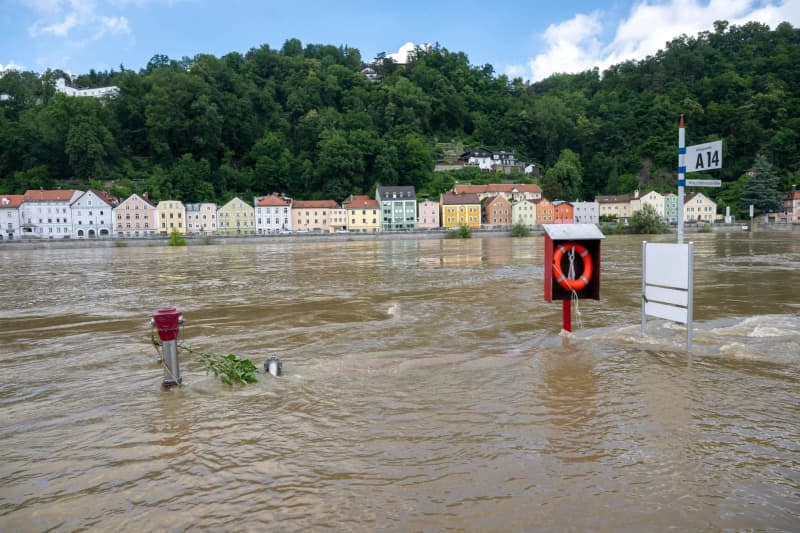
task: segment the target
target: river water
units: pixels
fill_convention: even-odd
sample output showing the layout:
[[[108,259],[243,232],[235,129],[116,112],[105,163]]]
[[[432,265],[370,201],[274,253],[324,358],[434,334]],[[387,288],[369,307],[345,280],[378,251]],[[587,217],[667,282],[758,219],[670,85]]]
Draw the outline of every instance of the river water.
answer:
[[[64,249],[0,248],[0,373],[0,531],[96,530],[329,531],[484,531],[800,529],[800,232],[690,235],[695,244],[695,324],[693,349],[687,353],[685,327],[650,318],[647,337],[640,329],[641,237],[612,235],[603,242],[601,301],[581,300],[572,338],[560,338],[561,305],[543,302],[543,237],[299,242],[267,240],[238,245]],[[185,313],[184,341],[194,349],[250,357],[259,367],[271,352],[282,357],[284,376],[262,376],[256,385],[228,388],[206,375],[196,356],[181,352],[184,388],[161,391],[162,372],[150,342],[149,315],[166,302]],[[674,243],[674,235],[652,239]]]

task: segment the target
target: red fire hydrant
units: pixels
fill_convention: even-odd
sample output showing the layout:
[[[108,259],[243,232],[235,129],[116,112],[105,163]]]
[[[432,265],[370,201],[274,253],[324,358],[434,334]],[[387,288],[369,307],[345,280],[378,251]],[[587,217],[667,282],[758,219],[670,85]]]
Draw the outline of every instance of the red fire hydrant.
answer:
[[[152,316],[152,324],[156,327],[162,346],[162,353],[164,365],[164,376],[162,384],[163,388],[170,388],[180,384],[182,380],[180,373],[179,363],[177,353],[177,342],[179,334],[179,327],[184,321],[182,314],[174,307],[170,306],[164,306],[156,311]]]

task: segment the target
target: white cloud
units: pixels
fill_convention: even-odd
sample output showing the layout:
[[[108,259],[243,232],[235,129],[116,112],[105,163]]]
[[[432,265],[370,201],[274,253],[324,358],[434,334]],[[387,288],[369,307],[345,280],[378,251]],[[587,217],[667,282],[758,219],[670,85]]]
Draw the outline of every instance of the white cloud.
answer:
[[[432,45],[428,44],[415,45],[413,42],[407,42],[400,47],[397,52],[391,54],[387,54],[386,57],[391,59],[398,63],[402,64],[406,64],[408,61],[408,55],[414,51],[418,47],[425,49],[430,49]]]
[[[726,20],[733,25],[740,25],[750,21],[762,22],[773,28],[785,20],[796,26],[800,23],[800,0],[711,0],[707,3],[696,0],[645,0],[634,5],[626,18],[618,22],[612,40],[606,44],[601,41],[604,28],[604,13],[596,11],[590,14],[579,14],[569,20],[549,26],[541,36],[547,48],[524,65],[513,65],[506,68],[508,75],[524,76],[536,81],[558,72],[577,72],[596,67],[601,70],[626,60],[640,60],[664,48],[666,43],[682,34],[693,36],[702,31],[711,30],[715,20]]]
[[[101,26],[103,33],[107,32],[113,35],[118,35],[129,34],[130,31],[127,18],[123,16],[119,17],[112,17],[102,16],[100,19]]]
[[[20,71],[25,71],[24,67],[20,65],[15,63],[12,58],[9,63],[5,64],[0,64],[0,74],[13,70]]]
[[[107,34],[120,35],[131,34],[127,18],[123,16],[109,16],[98,13],[97,3],[93,0],[23,0],[23,4],[36,11],[40,18],[33,23],[28,29],[30,36],[35,37],[47,34],[63,38],[72,37],[77,33],[84,39],[96,40]]]

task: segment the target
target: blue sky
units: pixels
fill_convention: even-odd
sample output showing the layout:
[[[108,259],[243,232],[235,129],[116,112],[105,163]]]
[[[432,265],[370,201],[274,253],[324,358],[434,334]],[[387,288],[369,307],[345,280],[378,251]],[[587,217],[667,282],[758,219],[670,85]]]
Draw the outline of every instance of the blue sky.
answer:
[[[601,69],[628,59],[640,59],[657,51],[670,39],[681,34],[692,35],[712,28],[713,21],[723,19],[738,25],[754,19],[773,27],[785,20],[800,28],[800,0],[659,0],[547,1],[497,0],[490,2],[439,0],[371,1],[273,0],[0,0],[0,69],[14,68],[39,72],[55,67],[76,74],[119,67],[140,70],[154,54],[165,54],[174,59],[206,52],[218,56],[234,51],[243,52],[263,44],[279,49],[287,38],[299,38],[303,44],[316,43],[357,47],[366,61],[380,52],[397,53],[407,44],[438,43],[452,51],[465,52],[473,65],[493,64],[496,72],[535,81],[557,72],[576,72],[597,66]]]

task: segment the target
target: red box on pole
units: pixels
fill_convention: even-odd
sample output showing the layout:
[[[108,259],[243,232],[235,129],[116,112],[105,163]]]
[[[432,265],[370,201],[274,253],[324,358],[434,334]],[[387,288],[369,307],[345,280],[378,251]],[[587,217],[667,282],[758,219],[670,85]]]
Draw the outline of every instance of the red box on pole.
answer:
[[[601,241],[605,237],[594,224],[556,224],[554,225],[544,225],[545,235],[544,262],[544,299],[548,302],[555,300],[565,300],[573,297],[573,291],[566,288],[555,279],[554,273],[557,269],[554,260],[557,255],[561,255],[561,264],[558,269],[565,275],[568,271],[565,253],[557,254],[560,246],[567,250],[573,248],[577,251],[576,256],[574,285],[582,285],[580,277],[587,273],[587,266],[591,273],[585,281],[585,286],[575,290],[578,298],[600,299]],[[580,250],[585,250],[584,254],[589,257],[580,256]],[[574,280],[568,278],[567,285]]]

